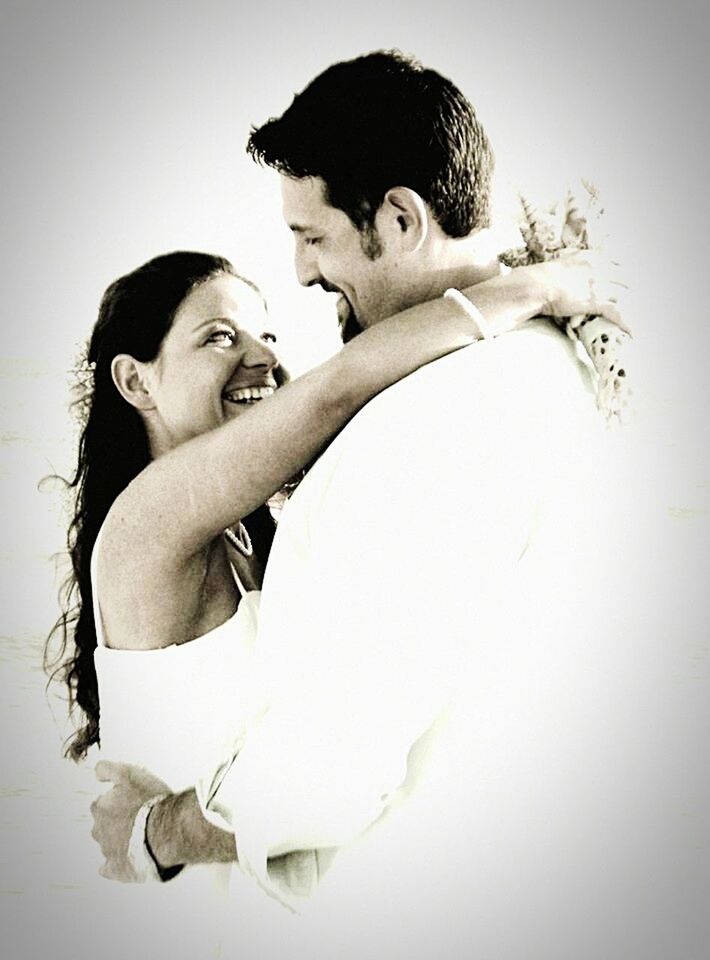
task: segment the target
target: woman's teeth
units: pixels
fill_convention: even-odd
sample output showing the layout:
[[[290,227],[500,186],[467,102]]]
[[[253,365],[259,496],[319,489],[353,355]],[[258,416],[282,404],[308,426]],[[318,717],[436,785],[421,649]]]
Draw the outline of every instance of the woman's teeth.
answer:
[[[251,386],[225,391],[222,398],[230,402],[247,404],[256,402],[272,395],[275,389],[270,386]]]

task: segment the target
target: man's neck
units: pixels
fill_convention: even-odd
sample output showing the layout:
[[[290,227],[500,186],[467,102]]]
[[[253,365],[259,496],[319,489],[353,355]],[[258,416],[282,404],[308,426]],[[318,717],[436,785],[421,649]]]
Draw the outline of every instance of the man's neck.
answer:
[[[437,240],[432,246],[428,260],[427,266],[422,275],[422,282],[418,286],[418,298],[420,302],[442,296],[445,291],[452,287],[459,289],[475,285],[500,274],[501,265],[497,257],[498,250],[488,230],[482,230],[468,237],[457,239],[447,237]]]

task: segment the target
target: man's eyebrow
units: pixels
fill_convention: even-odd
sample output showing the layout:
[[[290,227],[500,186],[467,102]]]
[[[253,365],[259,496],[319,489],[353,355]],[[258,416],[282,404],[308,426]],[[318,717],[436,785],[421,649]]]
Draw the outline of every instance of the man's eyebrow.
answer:
[[[295,233],[303,233],[308,232],[311,228],[305,225],[300,224],[296,223],[290,223],[288,226],[291,231]]]

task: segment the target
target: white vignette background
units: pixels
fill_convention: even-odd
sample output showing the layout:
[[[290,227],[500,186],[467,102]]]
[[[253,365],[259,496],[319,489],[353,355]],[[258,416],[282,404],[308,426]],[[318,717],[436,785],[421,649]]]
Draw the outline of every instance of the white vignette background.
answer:
[[[679,628],[695,661],[693,679],[707,692],[708,615],[701,584],[708,578],[706,433],[708,336],[703,257],[706,248],[708,71],[703,61],[709,33],[702,4],[657,5],[567,2],[435,3],[284,4],[55,2],[6,2],[0,15],[2,55],[2,349],[0,361],[0,478],[4,518],[0,564],[2,611],[0,659],[3,746],[0,800],[0,911],[4,956],[93,956],[101,950],[93,936],[81,942],[87,868],[76,856],[87,835],[91,776],[59,758],[65,728],[61,702],[45,695],[40,659],[41,644],[57,613],[55,554],[63,548],[65,515],[57,488],[37,489],[43,475],[70,473],[76,432],[69,414],[68,370],[93,321],[101,292],[112,279],[159,252],[186,247],[223,253],[265,290],[286,363],[299,372],[336,348],[333,306],[320,292],[298,289],[292,270],[290,237],[281,222],[274,175],[256,168],[243,151],[249,126],[283,110],[294,93],[330,62],[378,48],[398,47],[454,79],[475,104],[497,151],[500,209],[507,209],[513,185],[540,199],[561,195],[581,174],[601,188],[611,235],[633,286],[637,352],[647,414],[657,428],[656,456],[639,462],[639,484],[654,483],[675,528],[681,570],[676,582],[688,587]],[[702,763],[700,724],[688,754]]]

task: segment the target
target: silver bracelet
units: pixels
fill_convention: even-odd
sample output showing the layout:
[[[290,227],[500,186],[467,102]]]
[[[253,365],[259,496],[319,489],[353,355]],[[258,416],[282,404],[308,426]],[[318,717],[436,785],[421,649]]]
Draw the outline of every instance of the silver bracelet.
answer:
[[[155,805],[165,798],[168,794],[160,794],[151,798],[142,805],[136,814],[127,852],[127,858],[136,875],[137,882],[156,881],[162,881],[157,866],[146,845],[146,832],[148,816]]]
[[[456,303],[476,325],[478,333],[478,339],[488,339],[493,336],[486,328],[486,323],[480,310],[463,294],[457,288],[448,288],[443,295],[444,298]]]

